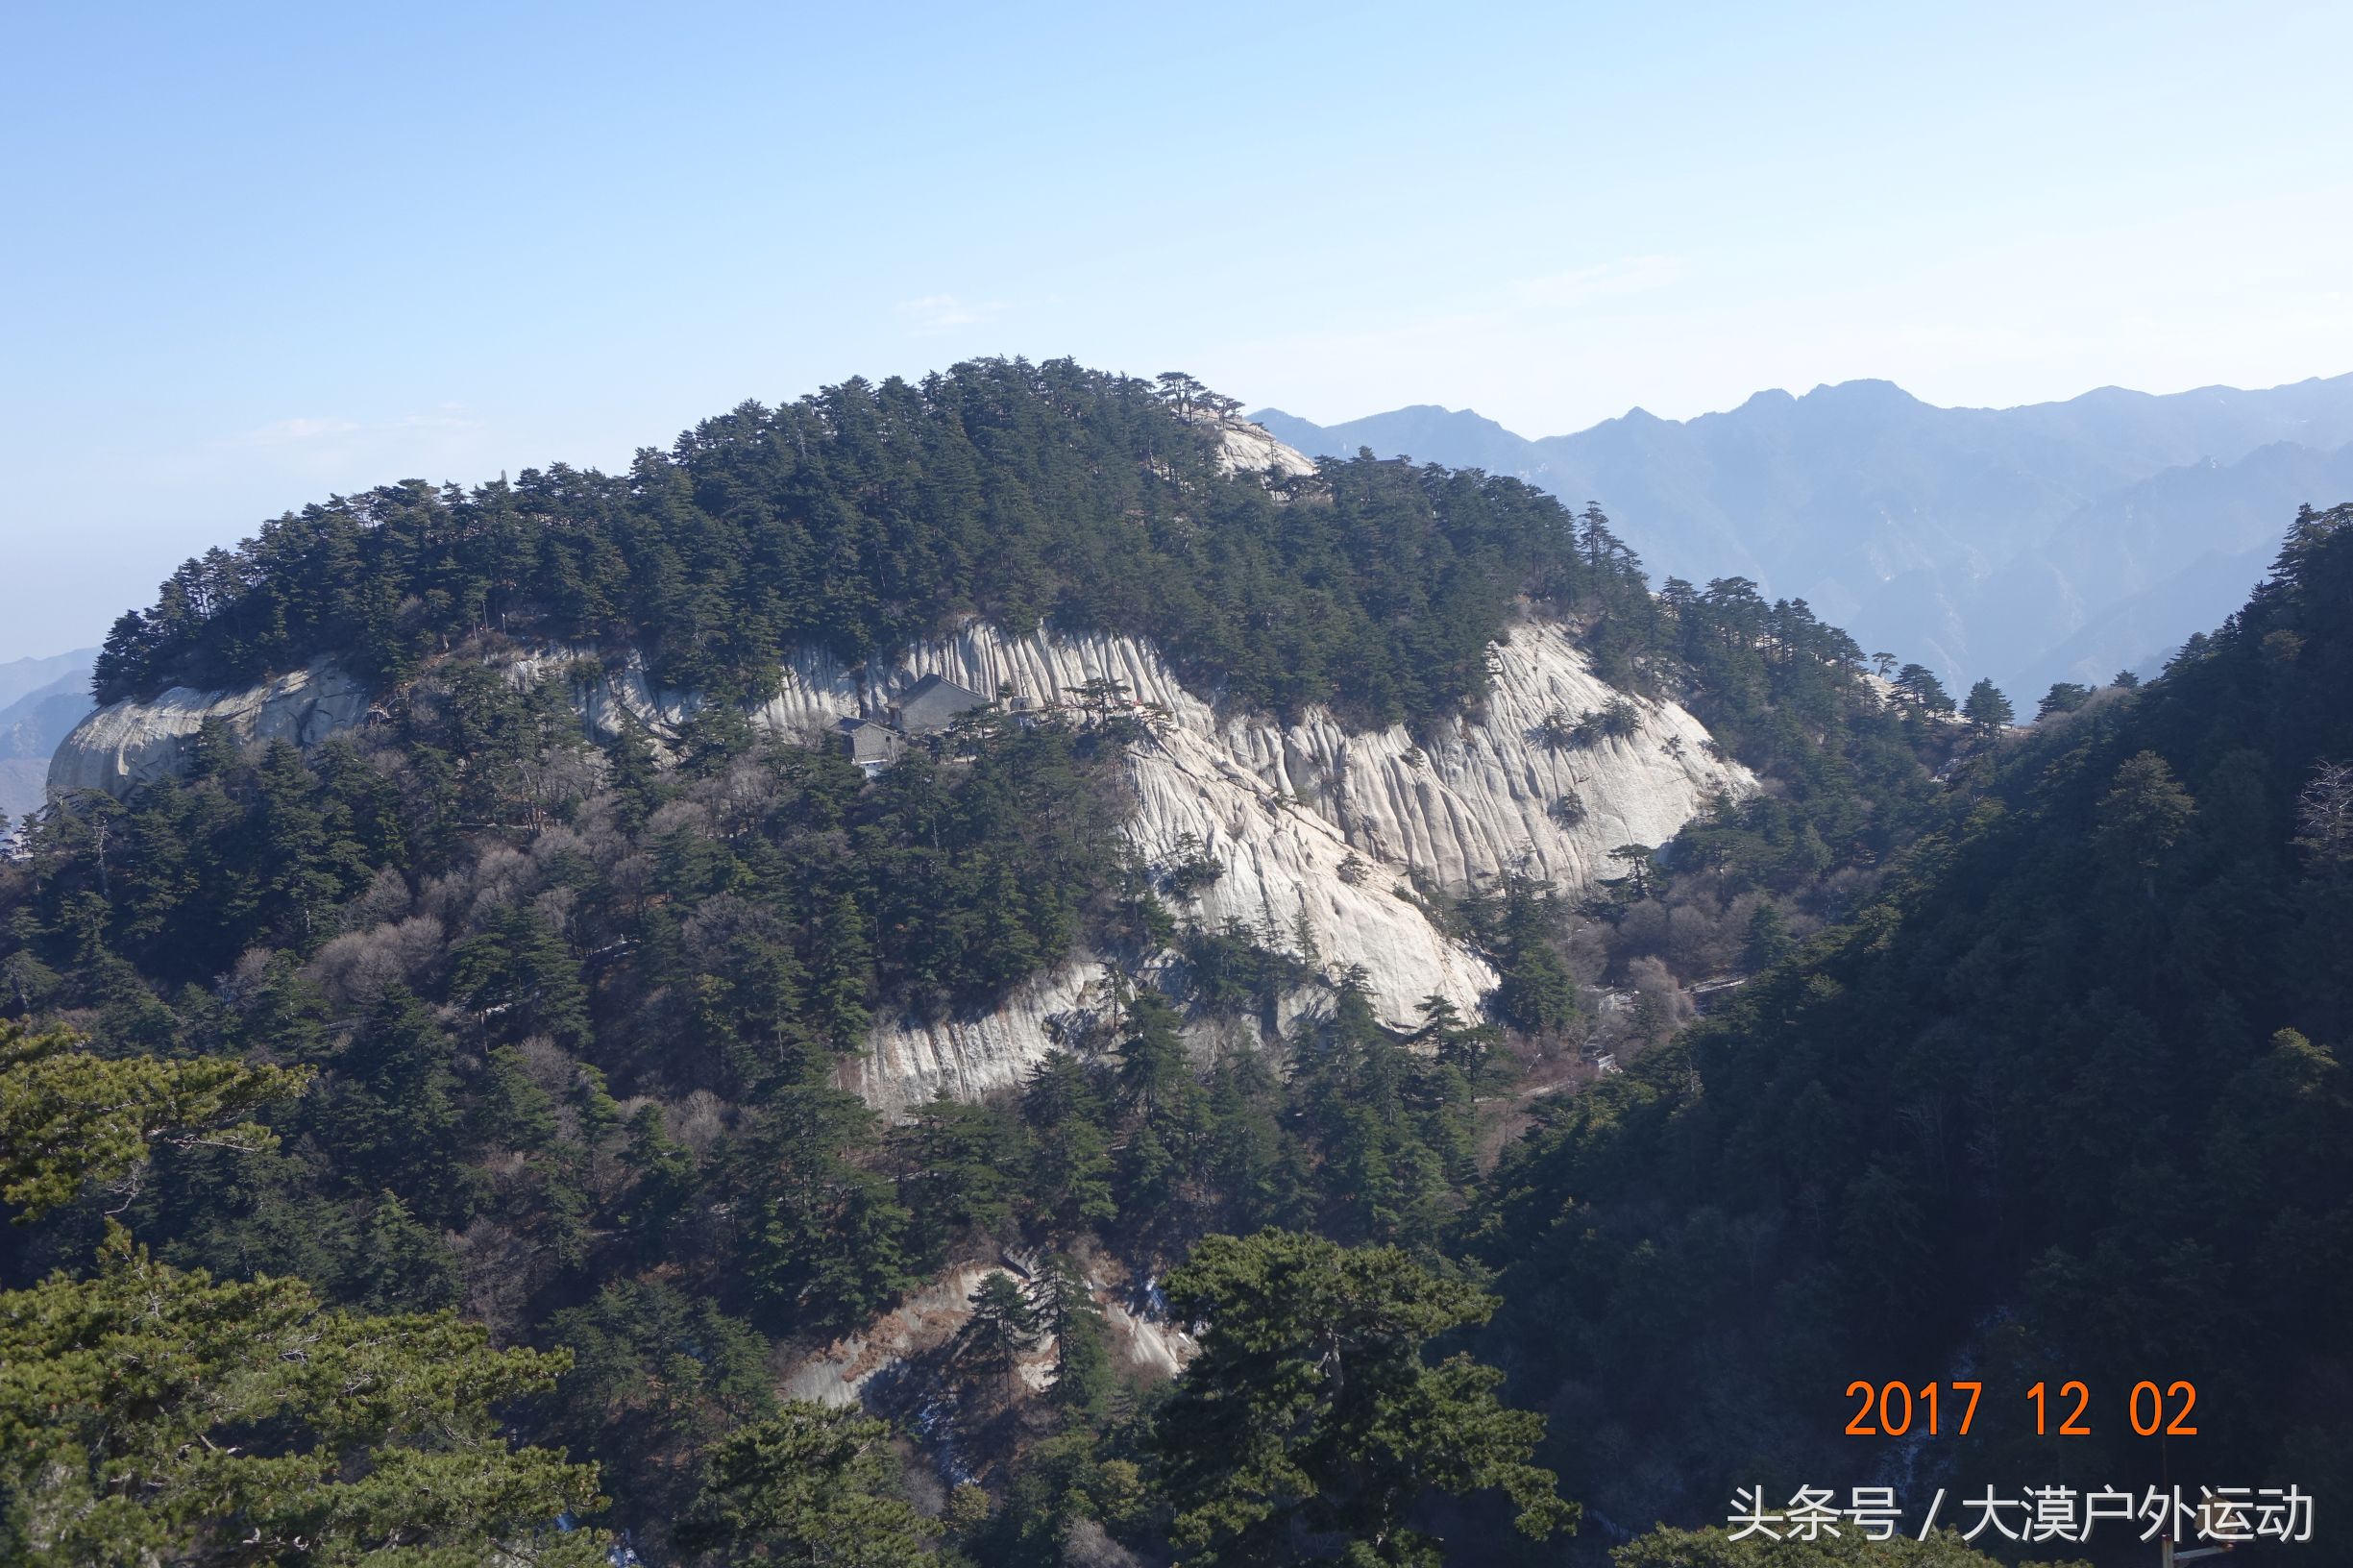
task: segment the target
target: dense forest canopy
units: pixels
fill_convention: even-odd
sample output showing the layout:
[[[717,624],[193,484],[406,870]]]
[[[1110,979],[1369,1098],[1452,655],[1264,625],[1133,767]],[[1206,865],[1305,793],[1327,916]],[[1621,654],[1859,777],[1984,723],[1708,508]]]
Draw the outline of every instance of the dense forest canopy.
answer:
[[[727,698],[766,696],[791,649],[819,646],[849,661],[894,650],[970,611],[1019,634],[1041,625],[1151,636],[1190,678],[1281,712],[1326,701],[1365,722],[1425,721],[1482,690],[1485,649],[1521,595],[1559,608],[1641,593],[1640,573],[1621,547],[1591,550],[1558,502],[1515,480],[1372,461],[1335,467],[1295,503],[1285,486],[1220,469],[1220,427],[1189,377],[1152,383],[1055,363],[985,360],[912,382],[853,380],[773,410],[749,403],[681,436],[668,453],[643,449],[625,476],[556,466],[467,490],[414,481],[309,506],[265,525],[254,540],[188,561],[163,586],[153,609],[124,615],[108,638],[93,679],[102,702],[177,683],[218,689],[331,653],[375,683],[399,684],[429,654],[480,630],[557,644],[645,644],[668,684]]]

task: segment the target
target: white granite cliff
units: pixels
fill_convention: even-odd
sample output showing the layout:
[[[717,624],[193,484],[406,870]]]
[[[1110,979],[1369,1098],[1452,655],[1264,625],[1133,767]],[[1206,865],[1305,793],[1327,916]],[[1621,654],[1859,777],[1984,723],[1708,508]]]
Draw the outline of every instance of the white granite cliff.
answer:
[[[62,742],[48,766],[47,791],[51,798],[79,790],[100,790],[118,796],[182,772],[200,727],[207,720],[219,720],[237,742],[248,745],[282,739],[306,747],[363,722],[371,704],[365,685],[324,659],[244,691],[224,692],[174,687],[149,701],[119,700],[92,712]]]

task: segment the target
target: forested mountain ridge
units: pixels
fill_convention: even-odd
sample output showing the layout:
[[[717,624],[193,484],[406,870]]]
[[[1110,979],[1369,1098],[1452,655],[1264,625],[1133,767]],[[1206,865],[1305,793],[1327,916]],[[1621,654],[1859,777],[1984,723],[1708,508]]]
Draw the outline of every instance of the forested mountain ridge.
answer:
[[[1360,449],[1517,476],[1577,505],[1598,500],[1656,569],[1692,577],[1741,572],[1777,595],[1803,599],[1866,643],[1962,682],[1985,675],[2026,693],[2156,662],[2188,635],[2219,621],[2262,575],[2262,559],[2241,562],[2298,502],[2330,503],[2344,492],[2314,466],[2341,465],[2353,433],[2353,375],[2255,391],[2217,387],[2157,397],[2109,387],[2064,402],[2002,409],[1935,408],[1880,380],[1819,387],[1802,396],[1762,391],[1736,409],[1671,422],[1638,410],[1577,433],[1530,441],[1470,412],[1418,406],[1324,428],[1269,408],[1252,416],[1305,452],[1340,454]],[[2124,536],[2087,561],[2075,551],[2087,525],[2121,518]],[[2202,591],[2144,592],[2212,553],[2242,566],[2208,560]]]
[[[769,696],[790,650],[816,646],[848,661],[899,648],[973,612],[1018,635],[1042,625],[1148,636],[1189,676],[1278,713],[1323,701],[1366,723],[1429,722],[1480,691],[1485,651],[1517,596],[1555,605],[1640,594],[1640,576],[1619,553],[1582,551],[1558,506],[1514,480],[1372,468],[1338,470],[1305,506],[1285,505],[1286,474],[1229,473],[1220,412],[1189,378],[1161,386],[1055,363],[987,361],[910,383],[851,381],[773,411],[748,404],[611,477],[559,465],[467,491],[414,482],[312,506],[274,521],[234,551],[216,549],[176,572],[150,611],[126,614],[110,634],[94,674],[99,700],[149,696],[166,686],[235,688],[330,653],[373,685],[397,684],[426,656],[471,633],[643,648],[662,683],[723,698]]]
[[[1923,841],[1879,902],[1776,967],[1728,1010],[1544,1117],[1547,1125],[1507,1151],[1472,1246],[1497,1269],[1519,1396],[1554,1413],[1552,1458],[1569,1489],[1622,1519],[1699,1512],[1730,1484],[1861,1481],[1875,1453],[1843,1435],[1848,1382],[1974,1377],[2004,1400],[1973,1438],[1919,1451],[1936,1483],[2150,1484],[2162,1457],[2109,1409],[2087,1439],[2037,1443],[2016,1399],[2037,1379],[2083,1378],[2105,1398],[2145,1378],[2194,1383],[2200,1435],[2170,1450],[2173,1481],[2304,1486],[2336,1511],[2353,1505],[2353,1425],[2345,1418],[2353,1297],[2353,1097],[2341,1057],[2353,1026],[2353,511],[2341,506],[2299,517],[2268,580],[2218,632],[2195,637],[2157,682],[2045,722],[2003,757],[1980,757],[1954,779],[1973,803],[1965,821]]]
[[[437,1391],[466,1464],[503,1454],[504,1493],[402,1520],[413,1431],[267,1379],[237,1397],[287,1398],[283,1441],[383,1505],[330,1521],[321,1554],[448,1546],[461,1560],[601,1550],[545,1525],[568,1508],[663,1563],[840,1551],[984,1564],[1498,1560],[1571,1523],[1539,1461],[1607,1520],[1719,1518],[1709,1488],[1757,1456],[1807,1458],[1818,1365],[1764,1358],[1730,1421],[1692,1363],[1780,1333],[1831,1354],[1943,1346],[1918,1262],[1883,1282],[1861,1242],[1821,1264],[1801,1229],[1877,1200],[1929,1250],[1983,1230],[1935,1181],[1977,1147],[1900,1163],[1937,1117],[1902,1100],[1886,1136],[1870,1109],[1919,1087],[1837,1034],[1830,1116],[1770,1064],[1811,1065],[1807,1037],[1728,1047],[1847,993],[1934,1011],[1905,989],[2003,970],[1934,952],[1871,979],[1947,903],[1964,954],[1984,935],[1954,865],[1998,887],[2011,853],[2047,862],[2044,896],[2096,925],[2112,896],[2195,910],[2202,867],[2237,854],[2260,906],[2295,875],[2195,748],[2170,753],[2196,803],[2171,845],[2163,781],[2145,780],[2153,831],[2100,816],[2150,722],[2257,737],[2267,812],[2341,721],[2342,518],[2305,518],[2276,591],[2221,636],[2149,689],[2083,693],[2022,740],[1983,693],[1959,707],[1924,668],[1876,676],[1847,635],[1738,577],[1648,588],[1608,525],[1512,484],[1361,458],[1267,478],[1233,466],[1217,405],[1171,377],[1105,483],[1141,506],[1072,525],[1167,539],[1172,581],[1135,599],[1195,653],[1152,664],[1142,623],[1091,632],[1079,571],[1040,570],[1060,609],[1020,634],[944,576],[870,626],[905,641],[719,661],[691,613],[635,583],[717,515],[703,501],[641,521],[633,492],[580,527],[551,509],[501,536],[534,586],[471,586],[503,505],[436,498],[379,540],[355,509],[180,581],[259,584],[188,621],[180,588],[116,646],[141,685],[351,660],[368,711],[306,746],[198,723],[175,765],[137,790],[61,799],[0,875],[0,1017],[37,1032],[0,1039],[0,1183],[48,1212],[0,1238],[0,1335],[101,1362],[127,1342],[117,1303],[141,1290],[197,1315],[261,1300],[285,1332],[382,1346],[393,1387],[444,1346],[483,1386]],[[107,1426],[61,1423],[46,1384],[0,1378],[0,1413],[40,1439],[0,1464],[1,1542],[71,1561],[76,1543],[37,1534],[64,1497],[195,1563],[318,1527],[293,1487],[213,1505],[170,1457],[242,1438],[204,1360],[156,1414],[184,1445],[118,1464]],[[1216,652],[1221,611],[1178,616],[1186,581],[1238,583],[1264,605],[1331,607],[1324,659],[1454,643],[1385,586],[1400,540],[1443,562],[1487,634],[1476,660],[1381,724],[1380,690],[1329,664],[1276,715],[1287,676]],[[1017,1077],[877,1113],[846,1085],[964,1015],[994,1016],[1085,951],[1099,988]],[[1383,899],[1475,960],[1486,995],[1393,998],[1306,909],[1259,908],[1285,843],[1356,925]],[[867,774],[774,711],[832,717],[832,688],[899,694],[919,670],[1054,700],[979,709]],[[997,365],[970,375],[1048,404],[1029,441],[986,442],[1000,501],[1092,443],[1084,373]],[[725,542],[789,535],[801,503],[895,520],[911,556],[965,513],[890,514],[883,489],[817,482]],[[1506,836],[1454,869],[1401,843],[1469,803],[1533,815],[1527,857]],[[610,568],[605,623],[550,610],[567,551],[625,536],[645,554]],[[2078,744],[2094,804],[2048,815],[2049,843],[1991,839]],[[1627,779],[1691,787],[1673,844],[1611,843]],[[728,575],[713,560],[709,603],[790,610],[792,573]],[[91,1170],[57,1157],[57,1125],[130,1102]],[[334,642],[327,606],[385,600],[383,627]],[[1140,839],[1137,822],[1201,807],[1217,835]],[[1819,1202],[1754,1163],[1778,1127]],[[2099,955],[2129,991],[2180,943]],[[1766,1125],[1710,1130],[1748,1074]],[[685,670],[702,669],[719,699],[647,702]],[[1648,1364],[1688,1397],[1661,1409],[1620,1374]],[[307,541],[379,556],[311,580]],[[2138,1189],[2118,1179],[2082,1202],[2137,1216]],[[2033,1131],[2017,1095],[1965,1110]],[[858,1398],[891,1427],[786,1395]],[[2013,1274],[1973,1262],[1967,1282],[1991,1299]],[[1719,1011],[1684,1034],[1703,979]]]
[[[1208,925],[1237,925],[1330,975],[1359,965],[1384,1021],[1407,1026],[1430,996],[1470,1010],[1492,974],[1444,903],[1511,871],[1577,893],[1751,782],[1729,753],[1778,766],[1822,746],[1842,713],[1889,737],[1902,730],[1862,685],[1853,646],[1797,605],[1767,605],[1739,581],[1670,590],[1665,613],[1598,511],[1576,518],[1525,485],[1373,461],[1312,467],[1230,417],[1230,404],[1176,375],[1152,387],[1059,366],[984,363],[910,386],[852,383],[772,415],[746,408],[640,460],[627,485],[559,472],[471,493],[406,486],[282,518],[235,552],[215,551],[177,572],[151,612],[125,617],[100,664],[102,689],[247,677],[311,661],[246,693],[118,698],[61,748],[52,782],[61,792],[219,773],[226,747],[285,738],[308,747],[368,720],[404,762],[453,715],[462,734],[484,721],[484,673],[532,690],[538,747],[557,703],[584,717],[608,755],[650,746],[660,760],[728,754],[759,737],[805,747],[839,716],[878,713],[893,686],[928,672],[1083,722],[1144,700],[1158,729],[1121,764],[1140,810],[1125,840]],[[890,1017],[862,1082],[885,1103],[932,1081],[983,1086],[1033,1060],[1058,1024],[1035,996],[993,1016],[968,987]],[[512,745],[470,744],[444,763],[433,741],[424,754],[473,777],[478,818],[568,819],[596,772],[511,755]],[[941,575],[983,505],[1069,535],[1051,568]],[[872,574],[907,589],[891,616],[811,592],[812,539],[933,565],[931,576],[879,563]],[[1072,1012],[1097,955],[1065,942],[1006,972],[1005,985],[1035,976]],[[699,626],[792,625],[820,642],[716,663]],[[1805,826],[1821,868],[1864,848],[1850,816]],[[1047,520],[1035,502],[1080,469],[1112,477]],[[1923,775],[1906,739],[1863,763],[1881,784]],[[1671,698],[1703,691],[1728,748],[1681,715]],[[1264,623],[1278,657],[1233,643],[1240,616]],[[1053,619],[1020,633],[1021,596],[1053,598]],[[700,542],[703,582],[688,594],[682,545]],[[890,648],[866,641],[914,627],[953,630]],[[1758,661],[1748,640],[1774,637],[1784,654]],[[602,505],[554,506],[566,486]],[[1808,693],[1776,716],[1769,692]],[[1884,849],[1898,812],[1866,835]]]

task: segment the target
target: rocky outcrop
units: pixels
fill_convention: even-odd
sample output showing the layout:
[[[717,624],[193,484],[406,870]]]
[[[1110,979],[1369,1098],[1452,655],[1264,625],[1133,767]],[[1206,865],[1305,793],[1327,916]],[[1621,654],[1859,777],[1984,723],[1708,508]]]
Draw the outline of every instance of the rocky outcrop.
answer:
[[[1258,472],[1286,478],[1306,476],[1316,472],[1313,458],[1284,443],[1257,424],[1229,416],[1215,420],[1219,440],[1218,463],[1224,473]]]
[[[867,1325],[790,1367],[776,1384],[780,1397],[837,1406],[859,1405],[870,1383],[897,1372],[914,1356],[947,1345],[969,1319],[971,1295],[995,1268],[969,1265],[948,1269],[904,1295],[891,1310],[879,1314]]]
[[[887,1388],[912,1365],[949,1347],[970,1319],[973,1294],[993,1273],[1027,1272],[1029,1263],[1009,1253],[1010,1269],[981,1263],[951,1266],[916,1286],[860,1329],[789,1364],[776,1384],[780,1397],[844,1407],[871,1401],[877,1388]],[[1186,1331],[1166,1321],[1165,1303],[1150,1280],[1139,1287],[1110,1260],[1096,1257],[1081,1264],[1081,1275],[1103,1316],[1110,1350],[1148,1376],[1173,1379],[1197,1353],[1197,1344]],[[1029,1393],[1049,1387],[1056,1345],[1047,1333],[1023,1355],[1017,1367]]]
[[[1116,998],[1112,972],[1099,958],[1088,954],[1017,988],[993,1011],[935,1018],[905,1016],[886,1017],[878,1022],[864,1058],[846,1066],[844,1087],[854,1090],[886,1115],[896,1115],[943,1092],[968,1100],[1011,1084],[1054,1042],[1091,1038],[1116,1016]]]
[[[189,747],[205,721],[219,721],[240,745],[286,740],[306,747],[363,721],[371,704],[366,687],[323,659],[252,689],[236,692],[210,692],[174,686],[150,701],[119,700],[89,715],[61,742],[49,766],[47,790],[51,798],[79,790],[101,790],[117,796],[184,771]]]
[[[1600,710],[1621,695],[1595,676],[1563,629],[1547,624],[1519,626],[1492,650],[1493,690],[1483,715],[1462,718],[1424,745],[1402,726],[1353,734],[1321,710],[1293,724],[1219,710],[1185,689],[1149,646],[1129,638],[1006,637],[978,623],[955,636],[906,650],[895,668],[867,686],[813,661],[795,666],[791,687],[759,716],[774,730],[821,727],[852,702],[885,702],[889,691],[933,670],[987,692],[1002,688],[1045,704],[1076,702],[1080,688],[1105,680],[1168,716],[1155,742],[1136,748],[1128,764],[1139,805],[1134,831],[1148,856],[1168,858],[1189,833],[1225,868],[1198,900],[1206,918],[1292,927],[1302,913],[1319,940],[1385,923],[1400,881],[1458,891],[1518,865],[1571,888],[1588,886],[1619,845],[1663,843],[1717,792],[1745,793],[1753,783],[1738,766],[1716,760],[1704,727],[1676,704],[1634,699],[1631,730],[1580,747],[1544,740],[1548,723]]]

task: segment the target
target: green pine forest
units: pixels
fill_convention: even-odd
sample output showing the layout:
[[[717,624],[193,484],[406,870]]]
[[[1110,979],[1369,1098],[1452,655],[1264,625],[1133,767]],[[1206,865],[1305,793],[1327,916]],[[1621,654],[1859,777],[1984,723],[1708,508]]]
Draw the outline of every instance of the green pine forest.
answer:
[[[316,504],[185,565],[106,641],[100,699],[242,684],[328,657],[370,683],[373,722],[307,750],[199,735],[184,777],[44,812],[0,878],[0,1562],[151,1564],[757,1563],[944,1565],[1983,1562],[1955,1539],[1759,1547],[1720,1531],[1734,1487],[2035,1484],[2289,1484],[2316,1493],[2324,1554],[2353,1477],[2353,505],[2289,518],[2277,568],[2243,609],[2149,681],[2053,688],[2025,727],[1990,682],[1959,698],[1742,578],[1652,584],[1609,520],[1508,479],[1360,455],[1285,480],[1220,468],[1217,396],[1191,380],[993,360],[727,413],[612,476],[559,467],[469,489],[410,483]],[[1121,759],[1151,721],[981,714],[876,774],[747,723],[796,648],[870,659],[977,614],[1003,625],[1149,636],[1206,698],[1429,733],[1483,700],[1487,645],[1523,617],[1562,620],[1616,686],[1684,702],[1765,783],[1579,891],[1522,876],[1419,894],[1503,979],[1481,1017],[1435,1002],[1401,1031],[1285,931],[1188,913],[1214,860],[1150,865],[1122,839]],[[1129,976],[1115,1001],[1009,1092],[879,1117],[852,1089],[875,1019],[981,1009],[1086,946]],[[789,1396],[778,1374],[963,1271],[979,1279],[968,1319],[842,1408]],[[1975,1432],[1912,1445],[1847,1436],[1851,1381],[1983,1381]],[[575,689],[629,655],[705,703],[674,742],[584,727]],[[2164,1450],[2127,1430],[2121,1395],[2140,1379],[2195,1382],[2200,1433]],[[2022,1390],[2071,1378],[2102,1392],[2091,1437],[2035,1438]],[[1170,1381],[1125,1353],[1134,1315],[1200,1330],[1189,1370]],[[1609,712],[1548,720],[1541,745],[1593,745]],[[1200,1058],[1185,1038],[1205,1024],[1264,1044]],[[576,661],[508,679],[516,656],[555,645]],[[1695,982],[1743,976],[1695,1015]]]

